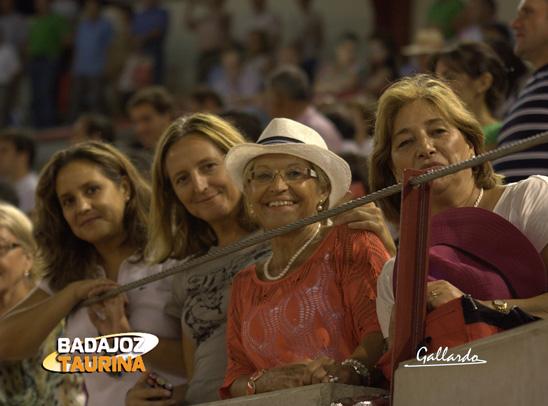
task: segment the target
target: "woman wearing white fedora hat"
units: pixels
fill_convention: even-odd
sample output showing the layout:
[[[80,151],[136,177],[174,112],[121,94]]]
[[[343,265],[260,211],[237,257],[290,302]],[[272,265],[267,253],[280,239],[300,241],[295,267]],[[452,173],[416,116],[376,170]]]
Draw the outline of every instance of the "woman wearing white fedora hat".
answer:
[[[384,263],[389,257],[383,245],[376,235],[368,231],[351,229],[345,226],[333,227],[316,223],[271,240],[272,252],[264,262],[241,271],[234,279],[228,316],[227,331],[228,368],[220,394],[222,398],[235,397],[324,382],[334,382],[369,385],[374,365],[382,353],[384,343],[375,312],[376,281]],[[247,206],[261,227],[268,231],[310,216],[330,207],[345,195],[351,180],[350,170],[345,161],[328,150],[322,138],[312,129],[288,119],[274,119],[265,130],[256,144],[237,145],[228,152],[225,163],[228,173],[240,190],[244,191]]]
[[[233,148],[246,142],[240,133],[227,122],[212,114],[198,113],[174,121],[160,139],[156,148],[152,174],[151,236],[146,251],[147,256],[153,263],[161,263],[170,258],[194,257],[213,251],[259,232],[258,227],[245,210],[241,192],[228,176],[224,164],[225,155]],[[268,242],[239,251],[175,275],[171,295],[165,309],[168,314],[180,318],[183,330],[183,357],[189,373],[189,384],[174,390],[173,399],[164,399],[165,404],[177,400],[184,400],[188,405],[219,400],[217,390],[223,381],[227,365],[226,344],[226,322],[231,287],[234,276],[243,269],[259,261],[265,261],[272,251]],[[147,387],[145,374],[126,396],[126,406],[147,404],[146,399],[169,396],[166,390]],[[376,215],[370,206],[351,211],[337,217],[336,224],[352,223],[352,227],[371,227],[369,220]],[[339,186],[335,201],[347,192],[348,186],[346,181]],[[379,233],[395,249],[385,226]]]

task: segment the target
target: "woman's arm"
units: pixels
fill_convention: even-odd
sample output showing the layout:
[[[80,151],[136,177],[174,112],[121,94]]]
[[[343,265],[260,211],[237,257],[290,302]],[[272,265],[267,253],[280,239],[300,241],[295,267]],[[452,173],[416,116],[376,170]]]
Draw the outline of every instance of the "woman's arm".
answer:
[[[32,356],[51,332],[68,313],[82,300],[97,294],[96,292],[111,289],[116,286],[114,282],[106,279],[98,279],[73,282],[52,296],[37,287],[28,297],[0,320],[0,360],[22,360]],[[33,334],[28,334],[31,329]]]
[[[129,322],[126,309],[127,300],[124,293],[95,304],[93,307],[102,314],[104,318],[99,317],[92,308],[88,310],[88,314],[92,323],[102,335],[114,334],[132,332],[133,330]],[[159,338],[158,345],[143,357],[146,362],[150,362],[154,367],[181,376],[185,376],[186,369],[183,360],[183,347],[181,339]]]
[[[320,383],[328,383],[332,376],[339,384],[362,385],[362,378],[352,366],[338,364],[332,359],[321,357],[314,360],[306,359],[290,364],[265,370],[255,382],[255,394],[262,393]],[[384,347],[384,340],[381,332],[373,332],[366,335],[349,358],[358,361],[366,367],[369,372],[371,379],[367,379],[366,384],[375,383],[381,375],[375,371],[374,365],[382,355]],[[246,388],[251,375],[245,375],[237,378],[230,387],[230,392],[232,397],[246,396]]]
[[[255,381],[255,394],[264,393],[284,389],[299,387],[305,385],[304,381],[307,374],[307,366],[314,361],[306,359],[299,362],[288,364],[263,371],[262,375]],[[234,380],[230,388],[231,397],[240,397],[246,395],[246,388],[251,375],[243,375]]]
[[[334,377],[337,383],[356,385],[362,385],[373,386],[378,382],[382,375],[380,371],[375,368],[375,364],[379,360],[383,353],[385,341],[381,332],[372,332],[364,336],[361,342],[349,358],[349,360],[355,360],[362,364],[368,371],[368,376],[363,376],[358,373],[355,368],[348,364],[343,365],[335,363],[323,363],[317,370],[312,372],[311,384],[323,382],[329,382],[330,377]]]
[[[364,205],[343,213],[333,218],[333,225],[336,226],[347,224],[349,228],[367,230],[375,233],[381,241],[391,257],[393,257],[398,253],[393,239],[388,228],[381,211],[374,203],[369,203]],[[345,196],[337,205],[341,205],[351,200],[352,196],[351,192],[347,192]]]
[[[188,388],[188,382],[182,385],[176,386],[170,399],[166,397],[170,395],[164,390],[150,387],[145,384],[149,375],[149,371],[146,371],[126,395],[126,406],[166,406],[170,405],[183,404],[185,399]],[[187,372],[187,382],[192,379],[194,371],[194,347],[191,341],[186,335],[183,329],[182,336],[182,351],[184,360],[184,364]],[[154,397],[165,398],[154,403],[149,399]]]
[[[131,389],[126,393],[125,402],[125,406],[166,406],[181,405],[183,404],[188,386],[187,384],[177,386],[174,388],[172,393],[165,389],[151,387],[147,385],[147,380],[150,374],[150,371],[145,371]]]

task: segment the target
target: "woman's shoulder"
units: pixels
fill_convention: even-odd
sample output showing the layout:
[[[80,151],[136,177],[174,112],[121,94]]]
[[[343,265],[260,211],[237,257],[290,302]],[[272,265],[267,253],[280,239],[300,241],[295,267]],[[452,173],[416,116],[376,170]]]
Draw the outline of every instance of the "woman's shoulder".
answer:
[[[347,223],[339,226],[333,227],[329,235],[336,239],[357,240],[362,240],[368,244],[372,243],[373,240],[377,238],[375,233],[371,231],[362,229],[358,229],[350,228]]]
[[[233,282],[233,286],[239,286],[246,285],[246,286],[253,282],[256,278],[256,269],[257,265],[255,264],[239,271],[234,277]]]
[[[534,175],[518,182],[509,184],[504,187],[504,191],[498,203],[504,204],[507,201],[520,201],[532,199],[537,199],[545,197],[548,195],[548,176]]]

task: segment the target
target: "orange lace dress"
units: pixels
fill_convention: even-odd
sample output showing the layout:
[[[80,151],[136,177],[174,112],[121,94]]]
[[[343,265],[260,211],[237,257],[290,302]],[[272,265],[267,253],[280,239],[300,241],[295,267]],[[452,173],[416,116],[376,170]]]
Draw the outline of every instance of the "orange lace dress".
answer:
[[[227,342],[228,366],[224,381],[219,393],[222,399],[230,398],[230,387],[234,380],[243,375],[250,375],[260,369],[268,369],[309,358],[314,359],[323,355],[340,363],[351,355],[366,334],[380,330],[375,308],[377,279],[389,255],[376,235],[367,231],[349,229],[346,225],[333,229],[312,255],[294,272],[279,281],[267,282],[258,279],[255,265],[237,273],[233,283],[227,322]]]

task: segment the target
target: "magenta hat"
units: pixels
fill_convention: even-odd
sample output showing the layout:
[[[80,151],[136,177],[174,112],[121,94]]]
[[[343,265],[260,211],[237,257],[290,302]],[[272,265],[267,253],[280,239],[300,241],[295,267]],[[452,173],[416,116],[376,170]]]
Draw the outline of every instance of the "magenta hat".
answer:
[[[446,280],[465,293],[479,300],[522,298],[534,297],[547,291],[548,279],[545,266],[540,255],[529,239],[511,223],[502,217],[490,211],[478,208],[465,207],[448,210],[433,216],[431,220],[429,270],[429,280]]]

